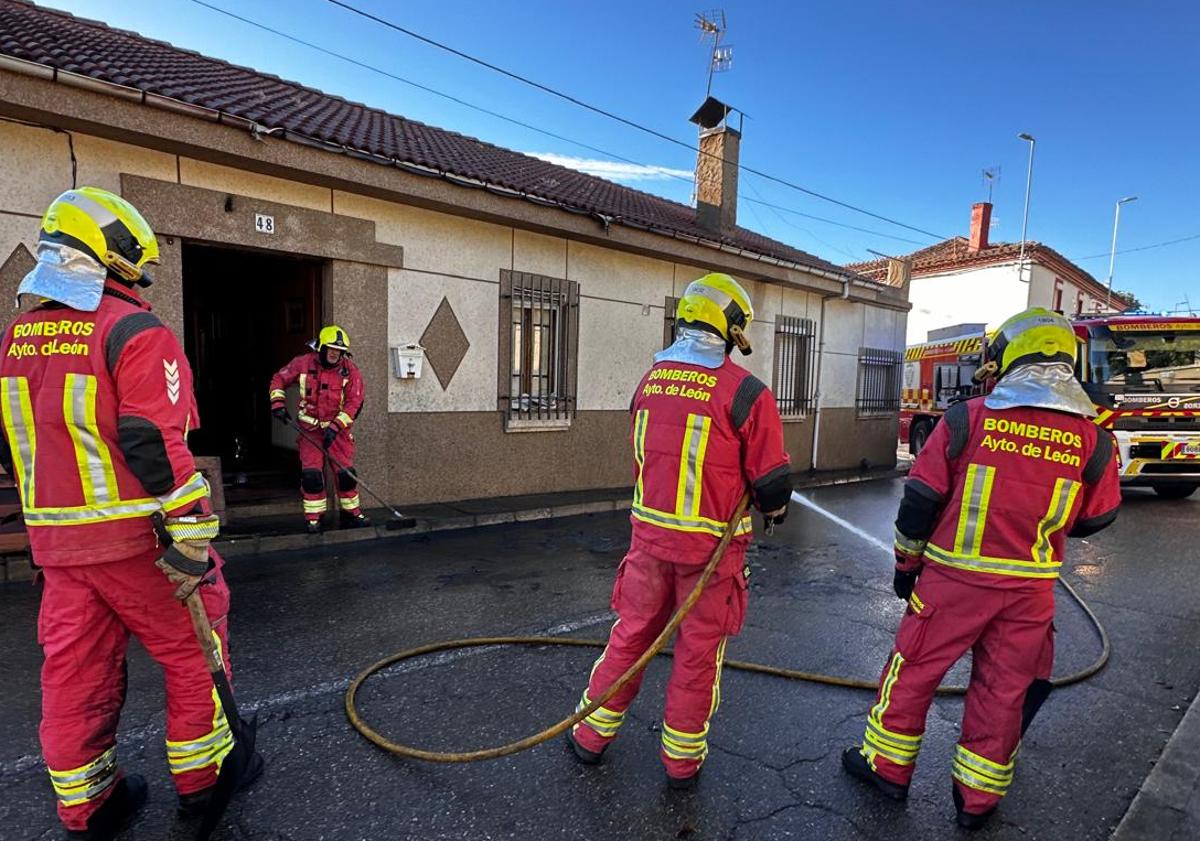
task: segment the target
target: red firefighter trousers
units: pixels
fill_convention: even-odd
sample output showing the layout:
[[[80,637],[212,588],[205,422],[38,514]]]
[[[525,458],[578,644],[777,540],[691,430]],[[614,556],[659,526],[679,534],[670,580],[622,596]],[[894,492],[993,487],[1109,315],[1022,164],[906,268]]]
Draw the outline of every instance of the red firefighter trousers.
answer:
[[[952,665],[969,650],[973,660],[961,731],[952,766],[953,779],[968,812],[981,814],[996,806],[1011,784],[1020,739],[1024,696],[1034,678],[1049,676],[1053,658],[1054,597],[1051,589],[1006,589],[973,584],[932,564],[925,565],[895,639],[895,647],[884,670],[875,705],[870,709],[862,752],[876,772],[885,779],[906,786],[911,780],[925,727],[926,715],[936,689]]]
[[[298,436],[298,446],[302,472],[302,496],[306,519],[315,521],[320,519],[327,509],[327,499],[324,482],[325,450],[321,447],[325,430],[319,428],[312,430],[305,428],[304,433]],[[335,438],[327,453],[341,466],[331,466],[336,475],[336,485],[340,510],[355,514],[359,513],[361,505],[356,482],[352,476],[343,472],[342,468],[353,468],[355,453],[355,442],[350,430],[342,430]]]
[[[69,829],[85,829],[88,817],[105,801],[122,775],[115,759],[116,732],[126,692],[126,649],[132,633],[164,671],[166,694],[166,743],[168,763],[178,793],[187,794],[211,786],[232,743],[230,731],[216,698],[212,680],[197,641],[186,606],[173,599],[174,587],[154,565],[153,558],[144,557],[92,565],[45,568],[38,634],[43,651],[41,744],[56,795],[60,818]],[[201,588],[203,601],[229,668],[226,620],[230,595],[219,568],[210,575],[214,582]]]
[[[747,604],[747,591],[740,558],[727,556],[678,630],[667,689],[661,741],[661,758],[670,777],[685,778],[697,773],[707,754],[708,723],[719,705],[721,671],[727,638],[740,632]],[[602,694],[647,650],[694,587],[703,570],[703,566],[673,564],[635,547],[625,557],[618,570],[611,603],[618,615],[604,652],[596,662],[580,707]],[[575,728],[574,737],[581,746],[598,753],[615,737],[627,710],[639,691],[644,671]]]

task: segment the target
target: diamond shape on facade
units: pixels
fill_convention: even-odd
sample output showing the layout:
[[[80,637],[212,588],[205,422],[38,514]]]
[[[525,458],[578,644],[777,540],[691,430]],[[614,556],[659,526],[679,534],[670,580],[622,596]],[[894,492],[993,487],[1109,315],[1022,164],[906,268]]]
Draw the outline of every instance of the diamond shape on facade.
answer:
[[[23,243],[19,243],[0,267],[0,291],[9,294],[10,300],[14,298],[18,286],[28,272],[33,269],[36,263],[35,259],[28,249]]]
[[[426,359],[444,390],[446,390],[471,345],[447,298],[444,297],[429,324],[419,340],[425,351]]]

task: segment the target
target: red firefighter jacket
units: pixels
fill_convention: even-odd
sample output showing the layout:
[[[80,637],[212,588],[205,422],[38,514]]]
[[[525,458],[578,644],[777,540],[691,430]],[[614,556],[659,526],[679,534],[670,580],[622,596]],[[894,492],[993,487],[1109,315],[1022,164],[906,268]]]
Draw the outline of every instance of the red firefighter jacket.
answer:
[[[313,351],[296,357],[274,375],[270,382],[270,395],[272,410],[285,406],[285,389],[298,381],[300,393],[297,421],[303,426],[310,429],[333,426],[341,430],[348,429],[360,413],[364,400],[364,386],[361,374],[355,363],[346,355],[333,367],[322,365],[319,352]]]
[[[0,460],[17,482],[34,560],[40,566],[84,565],[161,554],[150,516],[160,511],[169,516],[209,512],[209,486],[197,471],[185,434],[199,425],[189,365],[176,336],[150,312],[150,306],[110,280],[96,312],[82,312],[49,302],[17,318],[6,330],[0,349],[0,410],[3,432]]]
[[[665,560],[686,564],[707,562],[743,492],[751,488],[758,504],[760,489],[783,485],[783,500],[768,502],[765,511],[786,503],[790,465],[776,403],[768,387],[728,358],[717,370],[673,361],[657,363],[641,380],[631,404],[635,486],[632,508],[633,545]],[[752,524],[747,515],[738,527],[729,555],[738,559],[751,538]]]
[[[982,397],[952,406],[933,432],[910,473],[896,528],[898,568],[911,570],[931,561],[974,583],[1002,587],[1051,587],[1062,566],[1067,536],[1088,536],[1114,521],[1120,501],[1118,468],[1112,436],[1084,417],[1039,408],[988,409]]]

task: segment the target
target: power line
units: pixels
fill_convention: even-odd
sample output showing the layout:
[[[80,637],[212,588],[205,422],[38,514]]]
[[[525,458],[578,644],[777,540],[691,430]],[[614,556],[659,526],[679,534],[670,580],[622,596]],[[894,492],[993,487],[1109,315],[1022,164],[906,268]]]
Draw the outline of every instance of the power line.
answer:
[[[1117,250],[1115,254],[1125,254],[1155,249],[1195,240],[1200,239],[1200,233],[1188,236],[1139,247]],[[1071,258],[1072,260],[1077,261],[1105,258],[1110,257],[1110,252],[1104,252],[1099,254],[1090,255],[1082,257]]]
[[[397,74],[319,45],[202,0],[190,0],[195,4],[294,43],[307,47],[329,56],[484,114],[534,132],[631,165],[646,167],[650,165],[593,145],[539,127],[404,77]],[[805,218],[879,237],[920,245],[925,243],[895,235],[863,228],[757,199],[743,197],[744,201],[754,203]],[[691,184],[692,178],[665,171],[666,176]]]
[[[727,162],[720,156],[705,152],[698,147],[577,98],[529,78],[491,63],[411,30],[340,0],[325,0],[330,4],[420,41],[575,105],[696,153]],[[945,239],[946,237],[899,221],[834,198],[802,186],[796,183],[739,163],[739,169],[833,204],[906,229],[937,239]]]

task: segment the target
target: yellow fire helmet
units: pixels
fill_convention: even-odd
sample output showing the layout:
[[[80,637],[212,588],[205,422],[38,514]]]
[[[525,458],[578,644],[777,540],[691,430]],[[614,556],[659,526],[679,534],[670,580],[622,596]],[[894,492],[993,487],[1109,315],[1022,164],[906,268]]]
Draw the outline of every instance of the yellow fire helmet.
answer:
[[[327,325],[320,330],[317,342],[317,349],[322,352],[327,348],[334,348],[349,354],[350,348],[350,340],[348,334],[340,327],[336,325]]]
[[[751,345],[746,333],[754,317],[753,309],[749,296],[743,287],[732,277],[723,273],[710,273],[691,282],[686,288],[678,303],[676,314],[677,325],[696,326],[714,333],[727,341],[727,353],[735,344],[744,355],[751,354]]]
[[[138,210],[126,200],[109,191],[94,187],[84,187],[64,192],[51,203],[42,219],[40,241],[74,248],[94,258],[120,279],[147,287],[151,282],[143,267],[159,261],[159,247],[152,229]]]
[[[1073,329],[1066,318],[1045,308],[1035,307],[1013,316],[1002,324],[989,343],[987,355],[988,366],[994,365],[997,376],[1002,376],[1016,366],[1033,363],[1063,362],[1073,366],[1076,360],[1077,342]]]

